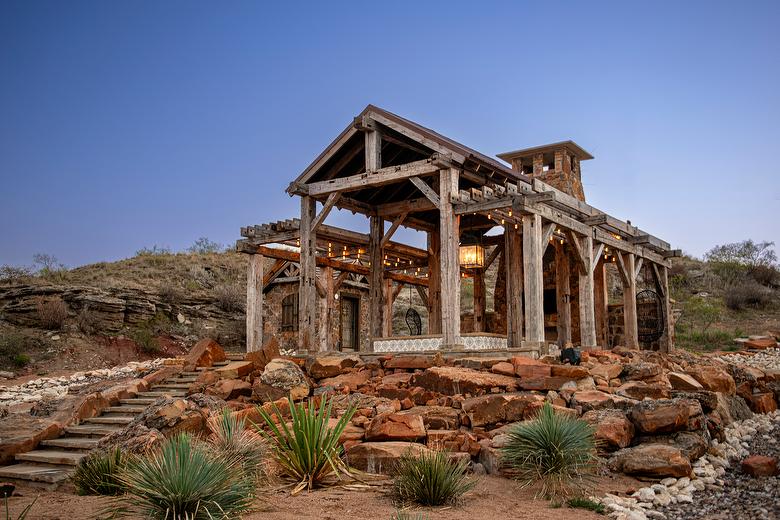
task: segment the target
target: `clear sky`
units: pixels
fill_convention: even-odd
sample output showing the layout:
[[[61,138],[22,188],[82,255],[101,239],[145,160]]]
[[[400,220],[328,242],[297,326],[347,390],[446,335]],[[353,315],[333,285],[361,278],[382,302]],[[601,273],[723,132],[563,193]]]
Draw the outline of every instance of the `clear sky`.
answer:
[[[365,105],[372,102],[488,154],[573,138],[597,158],[582,165],[587,201],[698,256],[715,244],[747,239],[780,241],[780,2],[555,2],[321,2],[71,1],[1,0],[0,5],[0,263],[29,264],[34,252],[52,253],[68,266],[127,257],[143,246],[160,245],[182,250],[202,235],[226,244],[236,240],[241,226],[296,216],[300,206],[282,191]],[[328,221],[367,229],[367,225],[336,213]]]

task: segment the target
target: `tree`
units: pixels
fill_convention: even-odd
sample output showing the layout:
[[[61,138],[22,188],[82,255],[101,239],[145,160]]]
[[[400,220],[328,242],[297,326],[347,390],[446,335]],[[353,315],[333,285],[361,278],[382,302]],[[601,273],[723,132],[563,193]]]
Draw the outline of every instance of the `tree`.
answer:
[[[216,253],[221,251],[224,249],[224,245],[212,241],[206,237],[200,237],[186,250],[189,252],[195,254],[199,254]]]
[[[752,239],[740,242],[716,246],[705,254],[705,259],[712,267],[714,272],[726,282],[734,282],[746,276],[754,277],[758,273],[766,271],[775,271],[777,262],[777,255],[773,248],[775,244],[768,241],[755,243]]]

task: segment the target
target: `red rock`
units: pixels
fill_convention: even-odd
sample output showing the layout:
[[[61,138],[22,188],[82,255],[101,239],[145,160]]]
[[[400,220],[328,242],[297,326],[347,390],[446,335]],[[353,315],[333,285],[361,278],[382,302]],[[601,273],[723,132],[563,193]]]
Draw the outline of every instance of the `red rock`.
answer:
[[[185,357],[185,367],[210,366],[214,363],[226,360],[226,354],[222,348],[217,342],[210,338],[204,338],[197,342],[195,345]]]
[[[426,369],[433,366],[432,358],[428,356],[418,355],[397,355],[384,362],[384,367],[387,369]]]
[[[349,466],[369,473],[388,474],[393,471],[394,466],[403,454],[408,453],[417,455],[431,451],[425,445],[411,442],[392,441],[394,442],[364,442],[350,446],[346,451],[346,459]]]
[[[655,378],[661,374],[662,370],[661,366],[655,363],[641,361],[627,364],[623,368],[621,374],[624,379],[628,381],[644,381]]]
[[[749,398],[748,402],[752,411],[756,413],[760,413],[765,414],[777,410],[778,407],[773,393],[764,393],[752,394]]]
[[[248,396],[252,395],[252,385],[246,381],[235,379],[225,379],[219,381],[212,386],[206,389],[205,394],[214,395],[224,400],[235,399],[241,395]]]
[[[590,374],[587,369],[581,366],[565,365],[551,365],[551,375],[554,376],[566,377],[572,380],[578,380],[586,377]]]
[[[415,441],[424,438],[426,434],[425,426],[421,417],[417,415],[407,414],[390,413],[379,415],[372,420],[366,432],[365,437],[367,441]]]
[[[367,383],[370,378],[370,370],[361,370],[356,372],[349,372],[333,377],[319,380],[319,386],[322,387],[332,386],[338,389],[348,387],[353,390]]]
[[[724,370],[716,367],[696,367],[688,370],[688,374],[701,384],[704,389],[715,392],[725,393],[731,395],[735,395],[736,391],[736,385],[733,377]]]
[[[644,381],[630,381],[617,388],[616,393],[621,396],[639,400],[647,398],[656,399],[667,399],[671,397],[671,389],[660,384],[656,383],[647,383]]]
[[[493,388],[511,389],[517,387],[518,382],[516,378],[502,375],[489,373],[460,367],[442,366],[429,368],[422,373],[414,375],[410,384],[432,391],[450,395],[470,393],[475,394],[489,392]]]
[[[531,412],[530,405],[544,402],[544,397],[540,395],[527,393],[517,394],[490,394],[463,400],[462,409],[468,416],[472,427],[491,425],[501,422],[514,422],[528,417]]]
[[[778,461],[776,457],[771,457],[759,455],[751,455],[742,461],[741,466],[743,472],[754,477],[765,477],[774,476],[780,474],[780,471],[778,467]]]
[[[764,350],[768,348],[777,348],[778,342],[772,338],[761,338],[759,339],[751,339],[743,343],[743,347],[750,349],[755,349]]]
[[[407,398],[400,401],[401,403],[401,408],[402,410],[406,410],[410,409],[414,407],[414,403],[411,399]]]
[[[606,409],[602,410],[589,410],[581,418],[595,428],[594,437],[601,447],[609,451],[624,448],[630,445],[635,433],[635,429],[632,423],[623,411],[612,409]]]
[[[260,350],[249,352],[245,355],[244,360],[252,362],[255,370],[262,371],[269,362],[275,358],[280,357],[279,344],[276,336],[271,336],[263,345]]]
[[[356,355],[349,355],[327,354],[308,358],[306,364],[306,369],[310,376],[316,379],[331,378],[343,374],[353,367],[361,363],[361,358]]]
[[[519,356],[513,358],[511,360],[515,370],[515,374],[522,378],[545,377],[549,377],[551,374],[551,367],[550,365],[528,357]]]
[[[548,391],[552,390],[557,391],[565,384],[571,381],[575,381],[575,379],[563,376],[550,376],[532,377],[521,377],[519,385],[523,390],[527,390]]]
[[[673,399],[671,400],[650,400],[637,403],[632,409],[630,415],[632,421],[639,431],[645,433],[666,433],[688,429],[689,420],[692,416],[704,414],[698,401],[687,399]]]
[[[589,369],[589,373],[594,377],[598,377],[607,381],[617,378],[621,373],[623,369],[623,366],[619,364],[597,364]]]
[[[381,379],[381,383],[385,385],[396,385],[398,386],[407,385],[414,374],[406,372],[400,372],[402,373],[397,373],[386,375]]]
[[[609,463],[611,469],[627,474],[657,478],[689,476],[692,468],[690,462],[678,448],[665,444],[650,443],[624,449],[615,454]]]
[[[580,406],[584,412],[592,409],[613,408],[625,408],[631,405],[633,401],[598,390],[585,390],[575,392],[572,397],[572,406]]]
[[[475,456],[479,454],[481,447],[475,435],[467,431],[459,430],[428,430],[427,444],[428,448],[435,450],[444,450],[455,453],[466,453],[470,456]]]
[[[498,374],[509,376],[515,376],[515,366],[508,362],[498,362],[491,367],[491,372]]]
[[[220,378],[241,378],[250,374],[254,369],[254,364],[250,361],[234,361],[222,367],[217,368],[215,371]]]
[[[457,429],[460,425],[460,415],[458,411],[450,407],[440,406],[416,406],[402,412],[402,414],[415,415],[420,416],[426,429],[449,430]]]
[[[699,391],[703,389],[703,387],[697,380],[690,376],[690,375],[678,372],[669,372],[667,375],[673,389],[680,391]]]

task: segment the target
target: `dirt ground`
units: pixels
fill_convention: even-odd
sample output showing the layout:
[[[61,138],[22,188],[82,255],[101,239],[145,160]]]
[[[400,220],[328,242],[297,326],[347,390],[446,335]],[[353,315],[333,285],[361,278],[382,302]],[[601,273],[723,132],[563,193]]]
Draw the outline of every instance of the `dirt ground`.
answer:
[[[390,495],[389,486],[373,486],[366,490],[350,490],[339,486],[321,489],[291,497],[288,491],[280,489],[266,493],[257,503],[255,511],[242,517],[246,520],[316,519],[320,520],[355,519],[388,520],[398,510]],[[501,477],[486,476],[479,478],[478,484],[457,506],[434,508],[411,508],[412,512],[421,512],[431,520],[451,520],[468,518],[498,520],[502,519],[555,520],[565,517],[569,520],[582,520],[604,518],[596,513],[580,509],[558,508],[551,507],[548,501],[534,499],[534,489],[522,489],[519,483]],[[48,492],[33,488],[19,488],[18,492],[24,496],[15,496],[10,499],[11,518],[16,518],[23,508],[38,497],[26,520],[75,520],[104,518],[106,514],[101,514],[112,502],[108,498],[79,496],[68,491]],[[622,494],[642,486],[638,481],[621,475],[599,478],[595,485],[595,494],[602,495],[607,492]]]

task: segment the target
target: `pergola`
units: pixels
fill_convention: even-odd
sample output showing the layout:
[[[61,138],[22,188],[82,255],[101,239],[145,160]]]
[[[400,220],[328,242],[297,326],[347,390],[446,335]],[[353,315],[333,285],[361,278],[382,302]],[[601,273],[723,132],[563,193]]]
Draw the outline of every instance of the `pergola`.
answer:
[[[369,294],[371,351],[404,350],[405,340],[411,346],[414,338],[392,338],[392,303],[403,285],[413,285],[426,303],[429,314],[426,349],[508,348],[535,354],[544,353],[546,344],[543,304],[543,257],[548,247],[555,248],[556,298],[558,343],[563,346],[572,343],[570,289],[572,276],[577,278],[580,347],[590,349],[606,341],[606,262],[615,263],[624,289],[624,331],[626,347],[638,347],[636,279],[643,264],[650,267],[657,292],[661,297],[666,328],[660,342],[662,351],[670,348],[667,270],[672,256],[680,255],[667,243],[521,171],[523,166],[513,163],[514,169],[422,126],[369,104],[286,190],[301,199],[300,218],[242,228],[237,250],[250,255],[247,297],[247,348],[252,351],[262,346],[262,304],[264,279],[291,262],[299,263],[299,342],[301,351],[332,350],[326,335],[314,328],[318,309],[333,305],[338,288],[350,273],[367,277]],[[484,272],[501,254],[506,271],[506,334],[495,341],[497,335],[484,332],[485,298]],[[333,207],[365,215],[370,222],[368,235],[324,224]],[[472,332],[461,332],[460,279],[464,271],[474,278],[474,315]],[[426,250],[391,240],[401,225],[428,233]],[[472,243],[496,247],[475,266],[463,267],[461,246]],[[276,259],[270,273],[263,273],[263,257]],[[496,226],[504,231],[502,235],[484,235]],[[280,249],[268,246],[273,243],[294,246]]]

